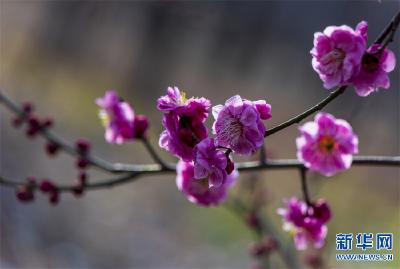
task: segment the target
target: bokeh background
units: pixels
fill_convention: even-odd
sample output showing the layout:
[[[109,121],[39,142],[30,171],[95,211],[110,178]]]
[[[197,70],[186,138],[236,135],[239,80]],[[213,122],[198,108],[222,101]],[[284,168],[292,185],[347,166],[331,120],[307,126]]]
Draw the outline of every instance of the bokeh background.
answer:
[[[56,117],[56,130],[71,141],[79,137],[86,137],[93,141],[95,153],[109,160],[136,163],[152,162],[140,142],[122,146],[108,145],[103,138],[103,128],[99,122],[94,99],[109,89],[115,89],[134,106],[135,112],[148,115],[151,121],[151,141],[156,146],[161,129],[160,116],[154,103],[170,84],[187,91],[190,96],[205,96],[217,105],[237,93],[250,100],[265,99],[273,106],[273,118],[268,124],[272,126],[306,109],[327,95],[311,66],[309,51],[312,46],[313,33],[329,25],[347,24],[353,26],[361,20],[368,20],[370,40],[374,39],[400,7],[398,1],[329,1],[222,2],[49,1],[0,1],[0,84],[2,91],[18,101],[33,100],[40,113]],[[202,208],[188,202],[176,188],[173,174],[143,178],[135,183],[88,193],[81,200],[66,194],[59,205],[52,207],[40,193],[34,204],[24,205],[17,202],[11,189],[0,187],[1,203],[1,239],[0,268],[247,268],[251,263],[246,246],[253,238],[242,222],[223,208]],[[324,197],[330,202],[334,213],[329,229],[324,255],[329,264],[337,268],[400,268],[400,220],[400,180],[398,168],[356,167],[327,179],[311,174],[310,181],[313,198]],[[364,98],[358,97],[351,88],[325,110],[350,121],[360,140],[360,155],[399,155],[399,68],[391,74],[392,88]],[[1,175],[21,180],[30,175],[66,183],[72,182],[76,175],[72,158],[63,154],[54,159],[46,158],[43,139],[28,140],[21,131],[10,127],[11,114],[1,107]],[[395,261],[385,263],[335,262],[335,234],[344,232],[391,232],[395,234],[394,251]],[[278,227],[282,224],[275,211],[282,203],[282,198],[301,194],[297,171],[270,171],[254,174],[242,174],[240,180],[250,180],[255,176],[263,178],[269,201],[263,213]],[[294,158],[297,128],[294,126],[265,140],[270,156],[276,158]],[[102,179],[108,176],[92,169],[91,180]],[[398,55],[400,42],[399,33],[391,47]],[[273,258],[274,269],[282,267],[276,254]],[[159,150],[165,160],[174,161],[173,157]]]

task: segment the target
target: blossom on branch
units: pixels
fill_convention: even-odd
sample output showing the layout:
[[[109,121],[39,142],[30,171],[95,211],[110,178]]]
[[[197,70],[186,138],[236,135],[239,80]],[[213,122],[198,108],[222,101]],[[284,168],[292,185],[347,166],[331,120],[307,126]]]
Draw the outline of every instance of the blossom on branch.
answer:
[[[317,248],[321,248],[324,244],[325,238],[327,234],[327,230],[326,223],[331,219],[331,211],[328,205],[324,200],[320,200],[313,204],[308,206],[305,202],[293,197],[286,201],[285,200],[286,208],[278,208],[277,213],[283,217],[283,229],[286,231],[291,232],[294,236],[295,247],[299,250],[303,250],[307,248],[308,243],[312,243]]]
[[[228,191],[233,185],[235,181],[238,176],[237,170],[235,170],[229,175],[227,177],[224,183],[219,186],[213,186],[209,187],[209,178],[199,179],[194,178],[194,166],[193,162],[185,162],[180,160],[177,165],[177,174],[176,183],[179,190],[186,195],[189,201],[203,206],[216,206],[225,201]]]
[[[317,171],[326,176],[331,176],[340,171],[350,168],[353,158],[353,154],[358,153],[358,138],[353,132],[349,123],[341,119],[337,119],[330,114],[321,112],[316,115],[314,121],[305,123],[299,128],[301,136],[296,139],[297,149],[297,158],[308,168],[314,171]]]
[[[110,90],[105,93],[104,97],[96,99],[96,104],[101,107],[99,114],[99,118],[100,117],[106,130],[105,134],[105,138],[108,143],[112,143],[121,144],[125,142],[134,138],[134,112],[131,106],[126,102],[122,100],[114,90]]]
[[[394,70],[396,63],[396,59],[394,53],[390,50],[386,48],[382,49],[380,45],[374,44],[367,51],[363,56],[359,73],[351,81],[355,87],[356,93],[360,96],[367,96],[371,93],[378,90],[378,88],[382,88],[387,89],[390,87],[390,80],[388,74],[389,73]]]
[[[223,184],[226,180],[228,174],[227,171],[228,158],[225,153],[218,149],[215,145],[215,140],[211,138],[208,138],[203,140],[195,147],[194,152],[194,177],[199,180],[201,179],[208,178],[209,186],[212,187],[218,187]]]
[[[216,135],[216,142],[218,146],[226,147],[232,149],[235,153],[243,155],[251,155],[264,144],[264,135],[266,128],[261,120],[271,119],[271,106],[263,100],[253,102],[242,98],[238,94],[226,100],[225,105],[220,105],[214,106],[212,112],[215,119],[216,120],[213,126],[213,130]]]
[[[203,98],[194,98],[186,99],[185,94],[176,87],[169,87],[167,91],[167,95],[160,97],[157,102],[157,108],[164,113],[163,120],[162,122],[165,129],[160,136],[159,142],[159,146],[163,148],[176,156],[181,158],[185,161],[193,161],[193,149],[200,141],[208,137],[208,131],[204,123],[208,116],[208,111],[211,105],[210,100]]]
[[[339,85],[347,85],[352,77],[358,73],[361,61],[366,48],[366,41],[365,39],[367,23],[363,21],[358,24],[355,30],[350,27],[345,25],[339,26],[329,26],[322,32],[318,32],[314,34],[314,46],[310,52],[312,56],[312,64],[313,68],[319,75],[320,79],[324,82],[324,86],[327,90]]]

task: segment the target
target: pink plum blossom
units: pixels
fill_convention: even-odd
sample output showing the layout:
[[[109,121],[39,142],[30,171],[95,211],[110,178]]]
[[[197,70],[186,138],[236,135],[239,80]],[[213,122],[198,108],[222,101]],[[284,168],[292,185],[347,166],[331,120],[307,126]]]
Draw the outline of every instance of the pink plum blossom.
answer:
[[[340,171],[347,169],[351,166],[353,155],[358,152],[358,138],[353,132],[349,123],[341,119],[337,119],[330,114],[321,112],[317,114],[314,121],[306,123],[299,128],[301,136],[296,139],[297,149],[297,158],[308,168],[312,170],[317,171],[326,176],[331,176]]]
[[[214,106],[212,111],[215,119],[216,120],[213,126],[214,133],[216,134],[216,142],[218,146],[226,147],[232,149],[235,153],[243,155],[250,155],[262,146],[264,139],[264,135],[266,128],[261,120],[271,119],[271,106],[263,100],[253,102],[242,98],[238,94],[226,100],[225,105],[220,105]]]
[[[201,179],[194,179],[194,166],[193,162],[185,162],[180,160],[177,165],[177,174],[176,183],[179,190],[184,193],[190,202],[198,204],[204,206],[216,206],[225,201],[229,188],[231,188],[235,181],[238,176],[238,172],[235,170],[228,176],[224,183],[217,187],[215,186],[209,187],[209,183],[207,178]]]
[[[210,138],[206,138],[196,145],[194,151],[194,178],[199,179],[209,178],[208,182],[210,187],[218,187],[222,185],[226,181],[227,175],[227,171],[228,159],[225,153],[217,149],[214,139]]]
[[[394,53],[390,50],[386,48],[382,49],[380,45],[374,43],[364,54],[362,58],[359,72],[352,78],[351,82],[355,88],[356,92],[360,96],[368,96],[371,92],[378,91],[378,88],[382,88],[387,89],[390,87],[390,80],[387,74],[394,70],[396,63],[396,59]],[[367,41],[367,30],[368,26],[366,22],[360,30],[363,34],[363,37],[366,43]]]
[[[99,115],[106,129],[105,138],[108,143],[112,143],[121,144],[125,142],[134,138],[134,112],[131,106],[126,102],[121,100],[115,90],[109,90],[105,93],[104,97],[96,99],[96,104],[101,107]]]
[[[314,69],[319,75],[320,79],[324,82],[324,86],[327,90],[339,85],[348,85],[351,78],[359,71],[361,60],[366,48],[366,43],[365,39],[367,23],[363,21],[358,24],[355,31],[350,27],[345,25],[339,26],[328,26],[322,33],[318,32],[314,34],[314,46],[310,52],[312,56],[312,65]]]
[[[286,201],[285,200],[286,208],[280,208],[276,211],[283,217],[283,229],[286,231],[291,232],[294,236],[295,245],[298,250],[302,250],[306,249],[308,244],[312,243],[316,248],[320,248],[324,245],[324,241],[327,234],[327,230],[326,223],[331,219],[331,212],[329,206],[324,200],[320,200],[313,204],[308,206],[305,202],[301,201],[294,197],[293,197]]]
[[[157,108],[164,113],[163,120],[163,125],[165,129],[160,136],[159,142],[159,146],[165,149],[176,156],[181,158],[186,161],[193,161],[193,150],[196,144],[208,136],[208,131],[204,123],[208,116],[208,111],[211,105],[209,100],[202,98],[194,98],[186,99],[185,94],[179,91],[177,87],[169,87],[167,91],[167,95],[160,97],[157,102]]]

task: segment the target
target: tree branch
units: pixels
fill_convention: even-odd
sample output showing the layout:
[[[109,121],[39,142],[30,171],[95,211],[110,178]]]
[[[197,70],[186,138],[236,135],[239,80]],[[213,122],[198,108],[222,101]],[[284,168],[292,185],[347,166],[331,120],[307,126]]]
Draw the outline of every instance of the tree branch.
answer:
[[[307,182],[307,176],[306,178],[307,169],[305,168],[300,168],[299,171],[300,171],[301,185],[304,198],[305,202],[306,202],[307,206],[311,206],[312,204],[309,194]]]
[[[91,165],[108,172],[113,173],[140,172],[148,169],[152,170],[159,169],[161,164],[148,165],[144,166],[140,165],[119,163],[112,163],[105,160],[91,153],[85,154],[85,158]],[[82,156],[73,145],[54,132],[45,128],[40,130],[40,135],[48,141],[59,145],[62,150],[71,155],[77,157]],[[2,103],[12,112],[26,121],[27,117],[22,108],[7,96],[0,91],[0,103]],[[145,142],[146,148],[149,149],[149,145],[148,142]],[[154,151],[149,153],[153,156]]]
[[[320,102],[314,106],[305,111],[298,115],[272,128],[266,131],[264,137],[265,137],[269,136],[286,128],[296,123],[298,123],[305,118],[320,110],[344,92],[347,87],[348,86],[341,86],[328,95],[329,96],[324,99]]]
[[[83,186],[84,190],[94,190],[107,188],[135,181],[145,175],[154,175],[170,173],[176,173],[175,165],[171,164],[167,167],[163,168],[160,165],[148,164],[136,165],[137,171],[133,170],[126,174],[116,178],[101,180],[97,182],[89,183]],[[264,163],[260,163],[259,161],[245,162],[237,163],[236,168],[241,172],[260,170],[270,170],[301,169],[305,169],[304,165],[299,161],[294,159],[279,159],[275,160],[268,160]],[[354,156],[352,166],[385,166],[400,167],[400,156]],[[27,183],[23,181],[16,181],[8,179],[0,175],[0,185],[7,187],[18,187]],[[60,191],[68,192],[74,190],[74,185],[59,185],[58,187]]]

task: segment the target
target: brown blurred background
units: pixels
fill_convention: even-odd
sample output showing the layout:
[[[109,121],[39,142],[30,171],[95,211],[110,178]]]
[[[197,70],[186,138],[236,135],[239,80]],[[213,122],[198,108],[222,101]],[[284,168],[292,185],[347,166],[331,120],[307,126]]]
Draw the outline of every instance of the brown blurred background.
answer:
[[[308,108],[328,94],[311,66],[309,51],[312,46],[313,33],[329,25],[347,24],[354,27],[360,20],[368,20],[370,41],[374,39],[400,7],[398,1],[330,1],[221,2],[47,1],[8,1],[0,0],[0,88],[17,101],[32,100],[42,114],[55,116],[55,129],[70,141],[83,136],[94,142],[94,152],[112,161],[147,163],[151,161],[140,142],[122,146],[108,145],[103,138],[104,131],[98,119],[94,99],[109,89],[115,89],[131,103],[137,113],[147,114],[151,121],[151,141],[156,146],[161,129],[161,116],[155,106],[156,100],[169,85],[175,85],[188,92],[189,96],[206,96],[215,105],[238,93],[251,100],[266,99],[273,106],[273,118],[268,124],[272,126]],[[11,189],[0,187],[1,203],[1,237],[0,268],[246,268],[252,263],[247,253],[247,244],[253,239],[243,223],[222,208],[201,208],[188,202],[175,186],[174,175],[141,178],[138,182],[110,189],[87,193],[84,198],[78,200],[67,194],[63,196],[60,204],[53,208],[40,193],[34,204],[24,205],[17,202]],[[335,218],[330,222],[325,257],[335,268],[400,268],[400,224],[399,201],[400,178],[398,168],[357,167],[331,178],[324,178],[312,175],[310,180],[313,197],[324,197],[331,203]],[[399,68],[391,74],[392,88],[364,98],[358,97],[351,88],[325,110],[350,121],[360,140],[360,155],[399,155]],[[49,160],[43,152],[43,139],[27,140],[21,131],[10,127],[11,114],[1,107],[1,175],[21,180],[29,175],[52,178],[60,182],[71,182],[76,175],[72,158],[64,154]],[[344,232],[391,232],[395,234],[394,250],[395,262],[381,263],[336,263],[335,234]],[[257,174],[264,179],[270,200],[265,212],[278,227],[281,219],[274,213],[284,196],[301,195],[297,171],[274,171]],[[274,158],[294,158],[297,130],[294,126],[265,140],[267,147]],[[108,176],[93,169],[90,174],[92,180]],[[390,48],[399,54],[399,33]],[[173,161],[173,157],[159,150],[165,159]],[[280,267],[279,258],[273,257],[274,266]],[[247,180],[251,174],[242,174],[241,180]]]

